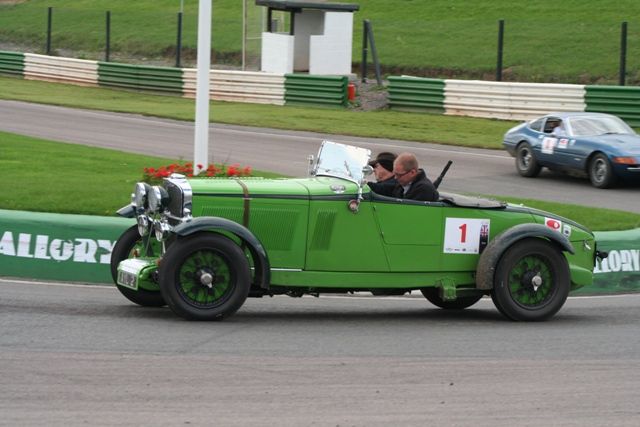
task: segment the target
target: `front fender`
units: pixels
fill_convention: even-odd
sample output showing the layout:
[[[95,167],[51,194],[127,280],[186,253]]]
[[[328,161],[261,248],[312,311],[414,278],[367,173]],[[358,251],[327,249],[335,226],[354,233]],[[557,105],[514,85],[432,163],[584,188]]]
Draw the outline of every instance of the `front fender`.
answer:
[[[498,263],[504,252],[513,244],[525,238],[532,237],[540,237],[545,238],[558,246],[560,250],[575,254],[573,246],[566,236],[543,225],[532,223],[520,224],[510,228],[497,235],[487,246],[480,257],[476,271],[476,288],[485,290],[493,288],[495,270]]]
[[[127,218],[134,218],[136,215],[136,209],[134,205],[132,203],[121,208],[116,212],[119,216]]]
[[[195,232],[222,230],[234,234],[246,244],[250,251],[254,261],[256,277],[256,283],[262,288],[268,289],[270,282],[270,263],[265,249],[257,237],[247,228],[233,221],[224,218],[212,217],[198,217],[177,226],[173,229],[174,233],[182,237],[197,233]]]

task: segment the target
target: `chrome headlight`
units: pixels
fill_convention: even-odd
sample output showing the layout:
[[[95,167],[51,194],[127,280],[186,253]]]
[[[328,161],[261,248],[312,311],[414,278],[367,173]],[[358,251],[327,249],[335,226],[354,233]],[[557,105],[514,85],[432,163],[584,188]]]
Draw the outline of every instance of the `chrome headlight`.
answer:
[[[134,188],[134,193],[132,194],[132,198],[131,203],[135,206],[137,210],[144,210],[147,206],[148,188],[150,188],[149,185],[142,182],[137,182]]]
[[[161,221],[155,221],[153,225],[156,239],[161,242],[167,239],[169,236],[171,229],[170,225],[168,223]]]
[[[168,194],[165,189],[159,186],[152,186],[148,194],[148,209],[150,213],[158,213],[162,212],[168,203]]]
[[[143,237],[147,235],[149,233],[150,229],[150,223],[148,217],[144,215],[140,215],[138,216],[137,217],[137,223],[138,233]]]

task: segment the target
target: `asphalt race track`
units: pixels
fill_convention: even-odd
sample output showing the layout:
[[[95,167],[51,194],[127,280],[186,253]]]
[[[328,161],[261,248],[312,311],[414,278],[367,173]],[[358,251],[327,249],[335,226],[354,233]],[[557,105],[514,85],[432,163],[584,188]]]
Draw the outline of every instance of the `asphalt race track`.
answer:
[[[112,286],[40,282],[0,278],[0,425],[127,425],[296,426],[555,426],[640,426],[640,294],[571,298],[557,316],[544,323],[516,323],[504,320],[487,297],[466,311],[454,312],[437,309],[419,295],[400,297],[342,296],[249,299],[235,316],[222,322],[187,322],[175,316],[167,308],[147,309],[131,304]],[[254,128],[212,125],[211,152],[215,161],[234,162],[295,176],[306,175],[306,156],[316,153],[322,138],[356,144],[374,150],[415,151],[433,178],[449,158],[455,161],[441,190],[521,196],[640,212],[638,188],[595,190],[584,180],[544,174],[534,181],[517,176],[511,158],[505,152]],[[177,158],[190,158],[193,150],[193,123],[6,101],[0,101],[0,130],[50,139]]]
[[[420,296],[386,298],[325,296],[321,297],[249,299],[235,316],[222,322],[190,322],[179,319],[166,308],[148,309],[129,304],[114,287],[0,280],[0,425],[81,425],[351,426],[462,425],[485,426],[640,426],[640,341],[637,334],[640,321],[640,295],[571,298],[555,318],[545,323],[515,323],[504,320],[487,297],[466,311],[454,313],[435,308]]]
[[[277,172],[291,176],[307,176],[308,155],[316,154],[322,140],[327,139],[369,148],[375,153],[382,151],[411,151],[415,153],[431,178],[435,179],[449,159],[454,162],[440,188],[441,191],[511,196],[617,209],[640,213],[639,187],[635,186],[603,190],[594,189],[587,180],[554,174],[546,170],[536,179],[521,178],[515,170],[514,161],[507,153],[499,150],[485,150],[380,139],[349,137],[335,135],[212,124],[210,134],[210,156],[215,162],[238,163],[258,169]],[[194,136],[193,123],[131,115],[73,109],[12,101],[0,101],[0,130],[53,140],[91,145],[145,154],[188,159],[193,159]],[[503,135],[495,135],[499,141]]]

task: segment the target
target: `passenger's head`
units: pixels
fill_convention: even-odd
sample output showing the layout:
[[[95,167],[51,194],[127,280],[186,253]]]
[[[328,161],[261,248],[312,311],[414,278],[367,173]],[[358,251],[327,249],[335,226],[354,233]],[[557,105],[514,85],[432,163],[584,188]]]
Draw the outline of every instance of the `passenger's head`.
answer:
[[[411,153],[401,153],[394,162],[393,174],[400,185],[404,186],[412,182],[415,178],[418,173],[419,164],[416,157]]]
[[[396,158],[396,154],[389,152],[382,152],[377,155],[377,157],[369,162],[369,165],[373,167],[375,176],[378,181],[385,180],[393,176],[393,163]]]

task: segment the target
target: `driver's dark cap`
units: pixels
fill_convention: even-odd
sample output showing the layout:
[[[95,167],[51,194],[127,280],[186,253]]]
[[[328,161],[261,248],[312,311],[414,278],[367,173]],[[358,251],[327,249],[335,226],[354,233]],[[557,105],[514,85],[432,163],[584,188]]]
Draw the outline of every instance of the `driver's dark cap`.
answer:
[[[389,152],[380,152],[375,159],[372,159],[369,163],[370,166],[375,167],[378,163],[384,168],[390,172],[394,171],[393,170],[393,164],[397,156],[393,153]]]

